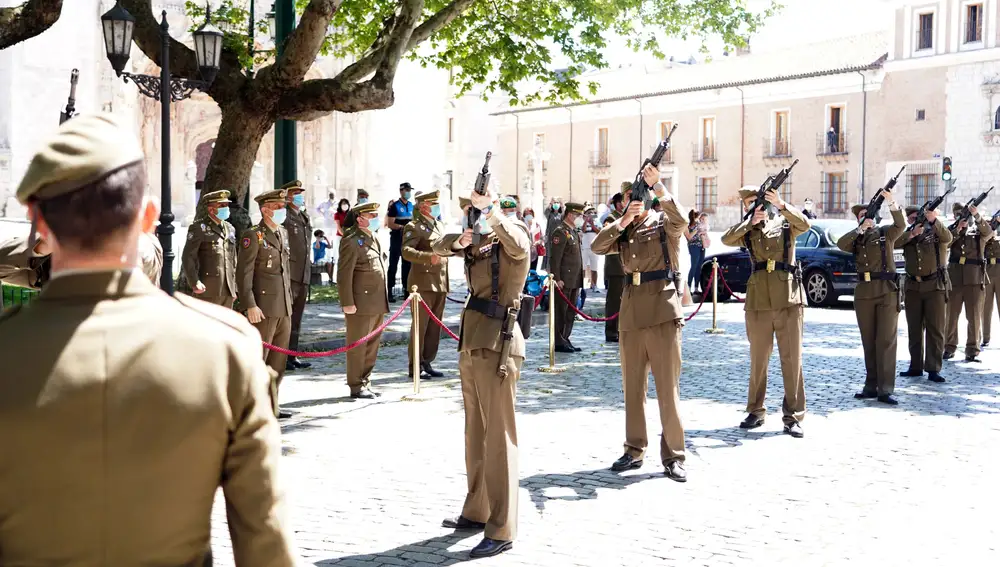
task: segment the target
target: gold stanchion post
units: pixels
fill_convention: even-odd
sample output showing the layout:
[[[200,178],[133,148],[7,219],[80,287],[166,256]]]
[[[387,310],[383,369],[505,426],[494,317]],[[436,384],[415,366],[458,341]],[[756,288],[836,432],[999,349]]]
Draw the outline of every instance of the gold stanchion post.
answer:
[[[420,304],[422,300],[416,286],[412,286],[410,298],[411,302],[411,316],[412,320],[411,325],[412,359],[412,364],[411,369],[413,376],[413,395],[402,396],[404,400],[418,401],[426,399],[421,395],[420,388],[420,358],[421,346],[420,325],[419,321],[421,308]]]
[[[548,314],[548,331],[549,343],[548,347],[549,355],[549,366],[539,368],[539,371],[549,373],[559,373],[564,369],[557,369],[555,365],[555,305],[556,285],[554,277],[551,273],[548,276],[549,289]]]
[[[717,327],[718,284],[719,276],[719,272],[717,258],[713,258],[712,265],[712,288],[713,310],[713,320],[712,327],[706,330],[705,332],[711,334],[721,334],[725,331]]]

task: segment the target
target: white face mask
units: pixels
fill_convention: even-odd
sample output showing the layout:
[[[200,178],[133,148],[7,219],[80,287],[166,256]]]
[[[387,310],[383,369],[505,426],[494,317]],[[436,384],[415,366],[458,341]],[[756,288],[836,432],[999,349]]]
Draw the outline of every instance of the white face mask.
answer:
[[[576,217],[578,218],[574,219],[574,224],[577,229],[582,228],[584,224],[584,219],[581,217]]]

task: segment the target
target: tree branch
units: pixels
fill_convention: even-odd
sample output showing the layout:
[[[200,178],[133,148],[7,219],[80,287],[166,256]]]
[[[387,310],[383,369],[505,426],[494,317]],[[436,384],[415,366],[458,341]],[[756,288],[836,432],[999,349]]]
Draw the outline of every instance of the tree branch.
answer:
[[[269,71],[261,78],[266,78],[269,88],[287,88],[299,85],[315,61],[327,33],[328,26],[343,0],[311,0],[305,9],[297,26],[287,38],[281,55]]]
[[[4,49],[41,34],[54,24],[60,18],[63,0],[27,0],[24,4],[15,7],[5,8],[0,8],[0,49]]]
[[[394,19],[392,31],[388,34],[384,49],[384,54],[375,72],[374,81],[383,88],[391,88],[395,73],[403,54],[407,51],[410,38],[424,7],[424,0],[401,0],[398,11]]]
[[[334,111],[345,112],[356,112],[388,108],[394,103],[394,95],[391,87],[382,87],[371,80],[360,83],[344,83],[335,78],[310,80],[305,81],[295,89],[287,92],[279,99],[277,111],[278,117],[283,119],[305,121],[313,120]]]

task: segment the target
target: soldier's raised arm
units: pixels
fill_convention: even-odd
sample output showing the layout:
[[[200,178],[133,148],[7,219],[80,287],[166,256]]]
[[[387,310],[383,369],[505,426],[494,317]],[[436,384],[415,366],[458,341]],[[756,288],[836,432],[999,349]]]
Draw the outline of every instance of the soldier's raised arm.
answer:
[[[953,243],[954,237],[946,225],[941,219],[937,219],[932,225],[933,229],[939,240],[939,244],[947,246]]]
[[[721,241],[724,245],[734,247],[743,246],[742,242],[744,235],[752,229],[753,218],[751,217],[729,228],[721,237]]]
[[[591,250],[599,255],[606,255],[610,253],[618,253],[617,240],[623,230],[620,224],[621,219],[617,219],[605,225],[591,244]]]
[[[431,252],[418,250],[416,247],[422,237],[417,228],[413,228],[412,223],[404,228],[402,247],[402,258],[409,262],[419,264],[432,264],[432,258],[437,254]]]
[[[193,289],[200,280],[199,251],[204,231],[199,231],[194,229],[194,225],[190,225],[188,231],[188,236],[182,251],[181,269],[188,284]]]
[[[854,245],[856,240],[860,235],[858,229],[854,229],[849,231],[840,237],[837,242],[837,247],[843,251],[853,253],[854,251]]]
[[[363,238],[360,232],[352,231],[345,234],[341,239],[339,249],[339,256],[337,270],[337,280],[341,306],[356,306],[353,291],[353,280],[354,270],[361,248],[356,239]]]
[[[894,243],[905,231],[906,227],[906,221],[902,209],[897,202],[894,201],[890,206],[890,210],[894,223],[886,228],[887,240]]]
[[[503,253],[514,260],[521,260],[529,255],[531,242],[527,228],[519,221],[507,217],[495,206],[492,215],[488,217],[487,221],[489,225],[495,232],[503,247]]]
[[[687,221],[680,210],[680,206],[669,193],[667,193],[662,183],[658,183],[654,186],[654,190],[660,189],[657,194],[664,214],[665,226],[667,234],[672,237],[678,238],[683,235],[688,225]]]
[[[988,241],[995,236],[994,230],[993,230],[988,218],[979,214],[977,210],[976,219],[979,232],[981,236],[981,241],[984,243]]]
[[[781,211],[782,216],[789,222],[792,235],[793,238],[805,233],[809,230],[811,224],[803,212],[785,201],[784,207]]]
[[[237,284],[240,306],[244,311],[257,307],[253,291],[254,270],[259,249],[258,233],[252,228],[243,232],[237,259]],[[198,280],[187,280],[192,287]]]

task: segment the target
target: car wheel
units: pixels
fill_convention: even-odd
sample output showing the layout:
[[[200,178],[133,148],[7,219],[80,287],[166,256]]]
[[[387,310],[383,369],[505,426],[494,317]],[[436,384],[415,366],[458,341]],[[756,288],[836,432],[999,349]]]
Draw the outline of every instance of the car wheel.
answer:
[[[833,293],[831,280],[821,271],[812,271],[807,274],[805,282],[805,290],[807,301],[810,306],[823,306],[831,304],[836,298]]]
[[[710,302],[712,297],[711,294],[712,290],[710,284],[709,285],[712,270],[711,263],[707,263],[702,270],[700,281],[701,289],[705,291],[705,301]],[[724,302],[730,299],[731,295],[723,285],[718,285],[718,302]]]

